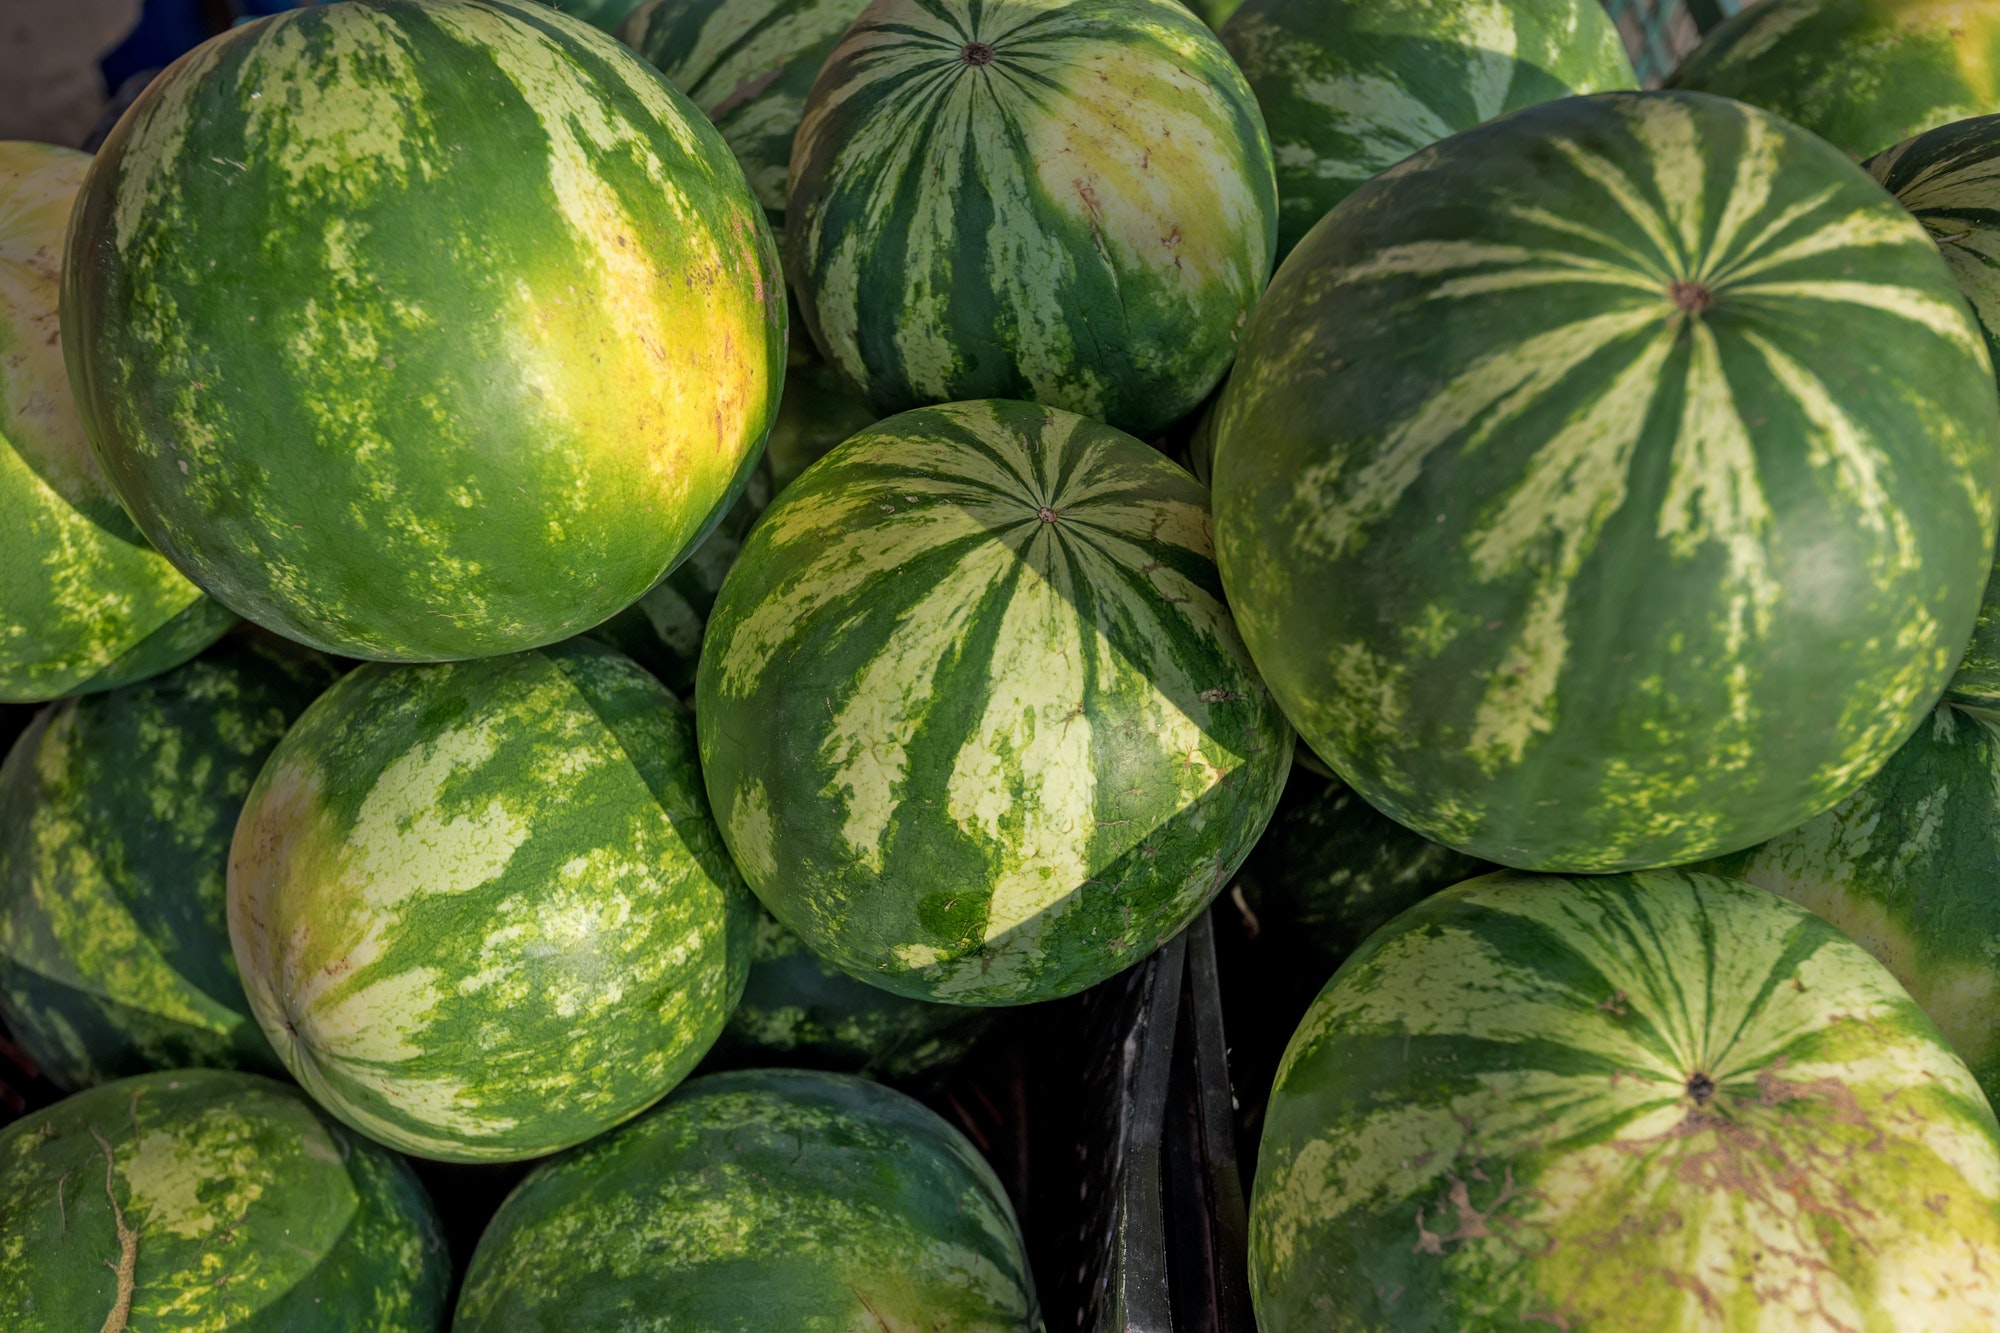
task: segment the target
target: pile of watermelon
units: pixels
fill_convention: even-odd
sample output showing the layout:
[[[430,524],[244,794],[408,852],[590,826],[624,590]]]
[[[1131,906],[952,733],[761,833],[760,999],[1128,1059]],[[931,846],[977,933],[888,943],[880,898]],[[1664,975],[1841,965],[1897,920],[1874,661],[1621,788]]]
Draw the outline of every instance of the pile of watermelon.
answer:
[[[990,1054],[1010,1015],[1116,979],[1210,908],[1281,944],[1224,997],[1271,1063],[1245,1090],[1258,1158],[1244,1261],[1262,1330],[2000,1328],[2000,421],[2000,2],[1760,0],[1714,30],[1663,90],[1642,91],[1610,17],[1584,0],[778,0],[337,0],[234,26],[161,72],[95,153],[0,142],[0,704],[36,705],[0,768],[0,1055],[70,1095],[0,1128],[0,1304],[10,1329],[739,1330],[1025,1333],[1045,1327],[1018,1207],[937,1089]],[[456,1169],[511,1190],[458,1263],[430,1192]]]

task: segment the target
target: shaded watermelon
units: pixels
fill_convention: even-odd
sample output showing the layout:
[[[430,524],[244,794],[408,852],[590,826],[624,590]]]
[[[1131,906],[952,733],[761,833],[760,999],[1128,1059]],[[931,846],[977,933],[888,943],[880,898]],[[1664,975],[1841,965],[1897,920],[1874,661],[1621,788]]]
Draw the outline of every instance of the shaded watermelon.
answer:
[[[173,667],[207,646],[236,621],[151,548],[120,506],[91,454],[70,388],[58,332],[58,290],[66,223],[90,161],[85,154],[46,145],[0,141],[0,306],[0,510],[7,518],[0,526],[0,702],[29,702],[115,687]]]
[[[244,795],[286,728],[338,674],[319,654],[246,630],[189,663],[142,683],[54,706],[42,713],[0,767],[0,1016],[51,1079],[70,1089],[150,1069],[197,1065],[280,1069],[248,1007],[232,956],[225,918],[225,884],[230,842]]]
[[[1124,434],[1058,409],[994,400],[917,410],[880,423],[835,449],[788,488],[753,530],[714,607],[696,686],[703,771],[722,831],[753,890],[818,955],[898,995],[971,1004],[1012,1004],[1070,994],[1138,961],[1185,926],[1230,877],[1269,817],[1289,763],[1292,734],[1250,663],[1219,594],[1203,488],[1156,451]]]
[[[715,833],[701,789],[687,710],[630,659],[583,639],[541,650],[437,668],[368,666],[351,673],[312,706],[280,743],[248,796],[230,857],[229,932],[254,1013],[287,1067],[334,1115],[391,1146],[446,1160],[515,1160],[570,1146],[638,1113],[681,1079],[713,1042],[743,988],[751,917],[749,900]]]
[[[926,1333],[1039,1333],[1043,1326],[1014,1213],[990,1168],[958,1131],[916,1101],[868,1081],[832,1074],[773,1069],[714,1075],[691,1081],[647,1117],[537,1169],[502,1205],[472,1261],[454,1320],[455,1333],[544,1328],[576,1333],[613,1333],[648,1325],[686,1333],[731,1333],[749,1327],[790,1330],[922,1330]]]
[[[988,5],[968,0],[874,0],[836,46],[814,85],[793,152],[786,215],[787,264],[804,319],[830,363],[881,412],[964,398],[1034,399],[1147,435],[1193,410],[1221,379],[1271,269],[1276,201],[1269,145],[1253,95],[1218,39],[1176,0],[1075,0],[1072,4]]]
[[[0,1130],[0,1297],[10,1333],[170,1330],[180,1333],[295,1333],[307,1329],[365,1333],[433,1333],[441,1329],[450,1274],[442,1234],[428,1198],[403,1161],[328,1120],[299,1090],[264,1078],[232,1072],[196,1070],[149,1074],[90,1089]]]
[[[1251,1209],[1249,1266],[1262,1333],[1383,1330],[1467,1333],[1549,1327],[1584,1333],[1802,1329],[1986,1330],[2000,1324],[2000,1128],[1973,1078],[1886,969],[1820,918],[1751,886],[1683,871],[1564,880],[1498,873],[1433,896],[1372,937],[1334,977],[1292,1039],[1271,1097]]]
[[[1767,0],[1747,7],[1712,31],[1671,76],[1673,87],[1728,96],[1769,110],[1833,143],[1857,159],[1869,157],[1913,135],[1953,121],[2000,110],[2000,5],[1982,0]]]
[[[752,941],[748,979],[742,996],[710,1056],[716,1066],[784,1064],[846,1072],[900,1084],[938,1077],[959,1063],[992,1025],[992,1011],[905,998],[860,981],[819,958],[768,912],[760,911]]]
[[[1281,260],[1325,213],[1365,181],[1429,144],[1513,110],[1564,96],[1638,87],[1638,81],[1616,29],[1598,0],[1246,0],[1222,28],[1221,39],[1241,66],[1265,116],[1276,162],[1279,198],[1278,253]]]
[[[480,656],[562,639],[597,624],[641,595],[719,519],[749,473],[777,406],[786,319],[773,239],[726,145],[686,99],[610,37],[529,0],[384,0],[291,10],[215,37],[156,79],[111,132],[77,199],[62,296],[65,347],[86,428],[116,490],[150,539],[221,602],[291,637],[349,655],[414,661]]]
[[[1938,699],[1971,632],[1992,556],[2000,431],[1991,363],[1977,326],[1924,230],[1839,152],[1769,114],[1718,98],[1682,93],[1610,93],[1535,106],[1436,144],[1352,194],[1292,254],[1260,307],[1220,408],[1213,465],[1218,556],[1233,609],[1258,666],[1307,742],[1374,806],[1436,841],[1502,865],[1595,872],[1677,863],[1752,845],[1830,808],[1883,764]]]

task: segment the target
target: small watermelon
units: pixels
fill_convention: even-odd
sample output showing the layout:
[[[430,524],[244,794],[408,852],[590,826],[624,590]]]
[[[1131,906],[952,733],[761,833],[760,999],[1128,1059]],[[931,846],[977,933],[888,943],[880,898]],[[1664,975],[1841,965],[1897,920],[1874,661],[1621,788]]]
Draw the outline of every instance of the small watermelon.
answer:
[[[246,629],[189,663],[136,685],[55,705],[42,713],[0,767],[0,1015],[51,1080],[70,1089],[152,1069],[193,1065],[282,1069],[249,1011],[231,952],[224,911],[228,853],[241,803],[268,755],[290,724],[337,676],[332,664],[317,654]]]
[[[166,1333],[333,1333],[435,1333],[443,1327],[450,1270],[442,1232],[428,1197],[403,1161],[331,1122],[297,1089],[257,1076],[213,1069],[148,1074],[93,1088],[0,1129],[0,1305],[9,1333]]]
[[[1541,1327],[1591,1333],[1868,1329],[1964,1333],[2000,1327],[2000,1129],[1975,1080],[1891,974],[1822,919],[1757,888],[1707,875],[1671,871],[1572,879],[1496,873],[1433,896],[1374,935],[1326,987],[1291,1040],[1270,1098],[1250,1216],[1250,1280],[1261,1333],[1325,1333],[1325,1329],[1501,1333]]]
[[[1512,110],[1569,95],[1637,88],[1638,81],[1618,33],[1599,0],[1246,0],[1221,29],[1221,39],[1242,68],[1266,119],[1276,161],[1279,196],[1278,253],[1282,259],[1326,212],[1366,180],[1431,143]]]
[[[533,1328],[578,1333],[620,1333],[646,1326],[681,1333],[735,1333],[744,1329],[933,1333],[1041,1333],[1043,1326],[1014,1213],[990,1167],[955,1129],[914,1099],[859,1078],[787,1069],[711,1075],[685,1084],[653,1114],[536,1169],[501,1206],[472,1259],[453,1323],[454,1333],[508,1333]]]
[[[1057,408],[990,400],[910,411],[856,435],[794,481],[751,532],[713,610],[696,685],[703,772],[722,832],[752,889],[813,951],[862,979],[909,997],[991,1006],[1071,994],[1136,962],[1183,928],[1228,880],[1268,820],[1288,767],[1292,734],[1251,664],[1219,594],[1204,489],[1141,441]]]
[[[63,341],[86,430],[112,484],[146,536],[221,602],[290,637],[355,657],[430,661],[498,654],[579,634],[639,598],[718,521],[749,475],[777,407],[787,318],[773,238],[727,146],[686,98],[609,36],[530,0],[379,0],[295,9],[230,30],[191,52],[153,82],[112,131],[79,193],[63,275]]]
[[[742,990],[748,958],[751,906],[707,813],[687,710],[631,660],[584,639],[545,649],[443,667],[363,666],[320,697],[279,744],[247,798],[230,856],[229,931],[253,1012],[287,1067],[322,1104],[353,1127],[396,1148],[446,1160],[518,1160],[573,1145],[634,1115],[678,1083],[711,1045]]]
[[[236,618],[189,582],[141,536],[107,484],[84,435],[64,364],[58,329],[58,291],[66,224],[91,159],[82,153],[39,144],[0,141],[0,512],[6,516],[0,527],[0,702],[32,702],[114,687],[175,667],[221,636]]]
[[[1213,463],[1217,550],[1231,605],[1259,668],[1306,741],[1372,804],[1431,839],[1487,861],[1531,869],[1602,872],[1692,861],[1761,842],[1833,806],[1883,765],[1939,698],[1971,633],[1994,552],[2000,428],[1992,366],[1977,325],[1925,231],[1853,162],[1776,116],[1713,96],[1669,92],[1601,94],[1533,106],[1431,146],[1351,195],[1293,251],[1258,311],[1219,410]]]
[[[1677,88],[1723,95],[1769,110],[1829,141],[1858,160],[1880,152],[1913,135],[1964,118],[2000,111],[2000,4],[1989,0],[1765,0],[1748,6],[1713,30],[1676,70],[1670,83]]]
[[[936,1080],[959,1063],[992,1025],[992,1011],[905,998],[862,982],[817,957],[768,912],[760,911],[752,942],[750,968],[744,993],[710,1056],[715,1066],[786,1064],[846,1072],[900,1084]]]
[[[1046,402],[1145,436],[1193,411],[1222,378],[1271,268],[1277,203],[1269,143],[1252,93],[1219,39],[1177,0],[1073,0],[991,5],[974,0],[872,0],[819,71],[792,154],[786,217],[787,265],[805,321],[831,364],[883,413],[927,403],[993,397]]]

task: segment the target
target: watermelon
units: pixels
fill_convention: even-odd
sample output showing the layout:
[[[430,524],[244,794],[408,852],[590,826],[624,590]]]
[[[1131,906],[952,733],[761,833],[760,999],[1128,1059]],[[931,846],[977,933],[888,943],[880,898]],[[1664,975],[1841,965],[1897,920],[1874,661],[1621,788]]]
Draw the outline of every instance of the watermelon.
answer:
[[[911,411],[854,436],[792,483],[751,532],[713,610],[698,672],[696,708],[704,776],[724,837],[754,892],[814,953],[897,995],[967,1004],[1016,1004],[1073,993],[1136,962],[1184,927],[1227,881],[1268,820],[1288,768],[1292,734],[1245,652],[1219,593],[1204,489],[1139,440],[1057,408],[991,400]]]
[[[1145,436],[1191,412],[1223,377],[1271,268],[1276,199],[1269,143],[1253,95],[1219,39],[1176,0],[1072,0],[986,6],[973,0],[874,0],[842,38],[815,81],[793,151],[785,218],[788,268],[806,325],[831,364],[884,414],[926,403],[993,397],[1046,402]]]
[[[58,288],[66,223],[91,159],[70,149],[0,140],[0,509],[8,518],[0,528],[0,702],[33,702],[124,685],[176,666],[219,637],[236,619],[187,580],[141,536],[107,484],[83,433],[64,363],[58,328]]]
[[[1939,247],[1960,290],[1971,305],[1991,353],[2000,357],[2000,114],[1960,121],[1906,140],[1863,164],[1915,216]],[[2000,573],[1998,569],[1989,582],[1972,640],[1949,687],[1948,698],[1962,705],[2000,712]]]
[[[1989,1330],[2000,1325],[2000,1127],[1973,1077],[1886,969],[1823,920],[1762,890],[1707,875],[1670,871],[1578,879],[1496,873],[1435,895],[1376,933],[1330,982],[1290,1041],[1270,1099],[1250,1213],[1250,1281],[1261,1333],[1385,1330],[1468,1333],[1535,1328],[1652,1333],[1704,1330]]]
[[[638,598],[718,520],[749,475],[777,404],[786,320],[773,239],[727,146],[681,94],[608,36],[529,0],[384,0],[298,9],[232,29],[185,56],[151,85],[109,135],[79,193],[63,278],[63,340],[85,427],[115,489],[147,536],[218,600],[286,636],[356,657],[421,661],[490,655],[562,639],[595,625]]]
[[[958,1064],[991,1026],[992,1011],[905,998],[859,981],[819,958],[768,912],[760,911],[752,940],[748,978],[744,993],[712,1052],[711,1063],[718,1066],[786,1064],[846,1072],[896,1083],[934,1083]]]
[[[209,1069],[147,1074],[94,1088],[0,1129],[0,1303],[11,1333],[119,1333],[170,1329],[178,1333],[281,1333],[335,1329],[357,1333],[432,1333],[442,1327],[450,1273],[443,1235],[429,1199],[404,1162],[331,1122],[296,1088],[248,1074]]]
[[[607,33],[617,32],[635,7],[639,0],[540,0],[551,8],[573,16]]]
[[[1976,324],[1924,230],[1839,152],[1770,114],[1704,94],[1605,93],[1534,106],[1440,142],[1351,195],[1292,253],[1259,310],[1219,410],[1213,466],[1218,556],[1231,603],[1256,662],[1305,740],[1369,802],[1425,836],[1481,859],[1526,869],[1607,872],[1691,861],[1761,842],[1830,808],[1885,763],[1939,697],[1971,632],[1993,551],[2000,429],[1991,364]]]
[[[1762,0],[1722,23],[1686,58],[1670,79],[1674,87],[1732,97],[1773,112],[1835,144],[1858,160],[1872,156],[1913,135],[1961,119],[2000,110],[2000,5],[1987,0]]]
[[[774,224],[782,223],[793,142],[814,79],[844,31],[862,11],[867,0],[648,0],[631,13],[620,31],[622,39],[682,91],[711,119],[742,165],[755,196]]]
[[[958,1131],[912,1098],[858,1078],[790,1069],[718,1074],[691,1081],[646,1118],[536,1169],[502,1205],[473,1256],[454,1319],[454,1333],[557,1329],[570,1333],[618,1333],[647,1326],[683,1333],[735,1333],[742,1329],[966,1333],[1041,1333],[1043,1326],[1014,1213],[993,1172]]]
[[[1431,143],[1521,107],[1575,94],[1637,88],[1638,81],[1617,31],[1598,0],[1247,0],[1221,29],[1221,39],[1239,63],[1266,118],[1276,161],[1279,196],[1278,253],[1282,259],[1327,211],[1372,176]]]
[[[71,1089],[151,1069],[194,1065],[282,1070],[249,1010],[231,953],[225,918],[225,881],[230,842],[245,793],[286,728],[337,675],[326,658],[264,635],[236,634],[186,665],[142,683],[45,709],[0,767],[0,1016],[52,1081]]]
[[[688,712],[634,662],[584,639],[545,649],[442,667],[362,666],[320,697],[279,744],[248,795],[230,855],[227,921],[253,1012],[290,1072],[340,1119],[391,1147],[446,1160],[516,1160],[571,1146],[636,1114],[679,1082],[713,1042],[744,986],[751,919],[749,903],[703,802]]]

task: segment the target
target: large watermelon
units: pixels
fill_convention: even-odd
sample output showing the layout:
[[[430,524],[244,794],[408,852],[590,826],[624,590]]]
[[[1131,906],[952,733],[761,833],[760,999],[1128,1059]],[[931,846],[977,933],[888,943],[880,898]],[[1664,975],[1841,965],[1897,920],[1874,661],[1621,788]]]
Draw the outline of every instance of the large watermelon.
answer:
[[[1232,874],[1269,817],[1288,767],[1292,734],[1250,663],[1220,596],[1203,488],[1141,441],[1059,409],[990,400],[908,412],[852,438],[795,481],[753,530],[713,610],[696,686],[703,769],[718,820],[745,878],[774,914],[825,959],[900,995],[973,1004],[1011,1004],[1071,993],[1131,965],[1186,925]]]
[[[831,363],[885,413],[924,403],[991,397],[1033,399],[1147,435],[1193,410],[1223,376],[1266,280],[1273,255],[1276,197],[1268,139],[1251,91],[1219,40],[1177,0],[1032,0],[998,5],[969,0],[874,0],[836,46],[814,85],[793,151],[786,216],[787,263],[805,321]]]
[[[1327,211],[1369,178],[1432,142],[1515,109],[1564,96],[1639,86],[1620,37],[1598,0],[1247,0],[1221,29],[1221,39],[1240,64],[1266,118],[1276,162],[1279,194],[1278,253],[1282,259]]]
[[[1674,71],[1673,86],[1732,97],[1777,113],[1862,160],[1918,133],[1962,118],[2000,111],[2000,3],[1995,0],[1761,0],[1724,22]]]
[[[1552,1327],[1574,1333],[1823,1330],[1971,1333],[2000,1327],[2000,1130],[1975,1080],[1886,970],[1822,919],[1760,890],[1703,874],[1659,872],[1570,880],[1497,873],[1435,896],[1378,932],[1335,976],[1292,1038],[1272,1092],[1250,1214],[1251,1284],[1261,1333],[1482,1333]]]
[[[2000,418],[1986,346],[1923,229],[1839,152],[1767,113],[1703,94],[1615,92],[1534,106],[1434,145],[1350,196],[1293,252],[1259,310],[1220,410],[1213,466],[1218,553],[1230,599],[1254,657],[1304,739],[1371,803],[1434,840],[1502,865],[1591,872],[1680,863],[1757,843],[1824,811],[1881,766],[1938,698],[1970,633],[1993,552]]]
[[[1957,122],[1907,140],[1865,162],[1865,168],[1913,214],[1937,244],[1953,276],[1978,319],[1990,353],[2000,357],[2000,114]],[[1990,580],[1972,639],[1947,694],[1963,705],[2000,711],[2000,570]]]
[[[66,224],[90,160],[85,154],[46,145],[0,141],[0,515],[0,702],[28,702],[114,687],[174,667],[220,636],[236,618],[180,575],[138,532],[105,481],[82,430],[64,364],[58,329],[58,290]]]
[[[321,655],[245,631],[187,664],[146,682],[54,706],[42,713],[0,767],[0,1016],[54,1082],[72,1088],[150,1069],[197,1065],[280,1069],[248,1007],[230,950],[225,914],[225,884],[230,842],[244,796],[280,735],[337,674]]]
[[[813,954],[795,934],[761,910],[752,939],[749,974],[744,992],[710,1056],[716,1067],[780,1064],[828,1069],[904,1084],[938,1080],[965,1057],[992,1025],[993,1011],[906,998],[857,980]]]
[[[635,1114],[676,1084],[712,1044],[744,984],[751,919],[749,901],[707,815],[687,710],[629,659],[582,639],[547,649],[442,667],[363,666],[318,700],[283,739],[248,795],[230,856],[228,926],[254,1014],[293,1075],[339,1118],[389,1145],[444,1160],[516,1160],[570,1146]]]
[[[1744,880],[1793,900],[1825,918],[1883,962],[1951,1042],[1991,1098],[2000,1099],[2000,880],[2000,733],[1989,723],[1946,703],[1941,705],[1877,775],[1834,809],[1756,848],[1702,864],[1700,869]]]
[[[304,1333],[436,1333],[442,1326],[450,1273],[442,1232],[429,1200],[403,1161],[330,1122],[296,1089],[260,1077],[221,1071],[193,1070],[145,1075],[91,1089],[0,1130],[0,1305],[9,1333]]]
[[[991,1169],[958,1132],[915,1100],[867,1081],[839,1075],[772,1070],[712,1075],[689,1083],[646,1118],[537,1169],[503,1204],[474,1254],[454,1320],[454,1333],[506,1333],[533,1328],[578,1333],[617,1333],[646,1326],[682,1333],[734,1333],[745,1328],[826,1333],[1040,1333],[1043,1327],[1014,1214]]]
[[[776,405],[783,359],[784,305],[772,237],[726,145],[687,100],[610,37],[528,0],[386,0],[292,10],[213,38],[157,79],[113,129],[80,193],[64,275],[64,343],[87,429],[113,484],[148,537],[221,601],[288,636],[355,656],[423,660],[488,655],[560,639],[594,625],[642,595],[721,515],[751,469]]]

